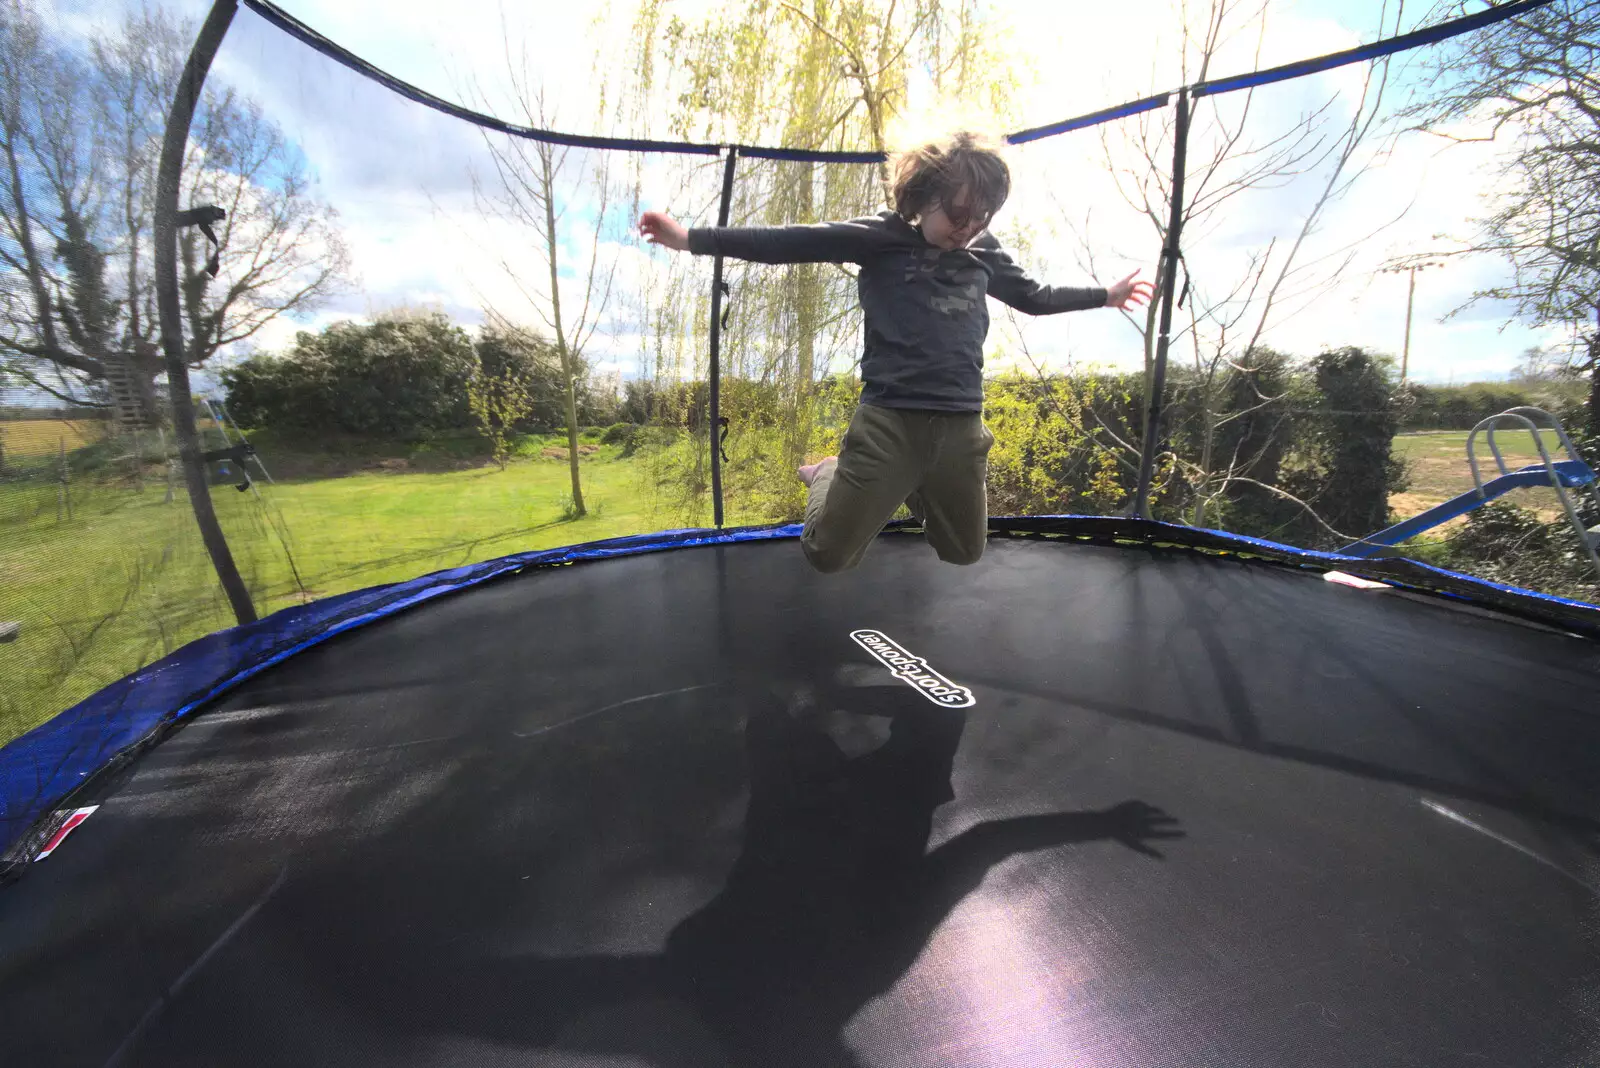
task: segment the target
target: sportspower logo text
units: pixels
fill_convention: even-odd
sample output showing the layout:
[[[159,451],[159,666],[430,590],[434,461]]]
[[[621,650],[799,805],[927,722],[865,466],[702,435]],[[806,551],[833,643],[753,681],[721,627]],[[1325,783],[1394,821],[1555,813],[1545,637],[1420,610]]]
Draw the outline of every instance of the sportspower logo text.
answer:
[[[852,632],[850,637],[886,666],[896,676],[910,685],[930,700],[945,707],[962,708],[975,706],[975,698],[970,690],[951,681],[929,667],[924,660],[912,654],[879,631],[862,629]]]

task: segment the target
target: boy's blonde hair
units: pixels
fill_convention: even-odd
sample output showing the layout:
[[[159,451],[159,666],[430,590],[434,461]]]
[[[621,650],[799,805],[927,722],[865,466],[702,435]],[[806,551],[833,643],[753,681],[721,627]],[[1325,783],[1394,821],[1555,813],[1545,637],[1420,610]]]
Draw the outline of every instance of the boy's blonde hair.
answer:
[[[965,187],[970,189],[970,210],[975,214],[991,216],[1003,205],[1010,192],[1010,173],[996,143],[977,133],[960,131],[941,139],[898,154],[891,161],[891,194],[896,212],[909,223],[939,204],[948,204]]]

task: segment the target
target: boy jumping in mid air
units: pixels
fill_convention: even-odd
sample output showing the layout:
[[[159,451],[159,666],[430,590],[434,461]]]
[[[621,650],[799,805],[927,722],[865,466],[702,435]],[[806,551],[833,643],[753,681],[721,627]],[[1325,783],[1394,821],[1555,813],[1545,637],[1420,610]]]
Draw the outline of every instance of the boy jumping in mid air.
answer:
[[[1009,169],[996,150],[971,133],[959,133],[898,156],[891,167],[894,210],[846,222],[757,228],[686,228],[662,212],[644,212],[638,229],[652,243],[701,255],[719,254],[761,263],[846,262],[859,264],[858,291],[864,314],[863,390],[839,455],[798,469],[810,490],[801,545],[811,565],[826,573],[854,567],[902,501],[923,524],[928,541],[943,561],[967,565],[981,558],[987,533],[986,462],[994,439],[983,423],[982,348],[989,324],[986,294],[1033,316],[1100,307],[1123,309],[1143,304],[1153,296],[1153,286],[1131,274],[1106,289],[1045,286],[1026,275],[986,228],[1011,191]]]

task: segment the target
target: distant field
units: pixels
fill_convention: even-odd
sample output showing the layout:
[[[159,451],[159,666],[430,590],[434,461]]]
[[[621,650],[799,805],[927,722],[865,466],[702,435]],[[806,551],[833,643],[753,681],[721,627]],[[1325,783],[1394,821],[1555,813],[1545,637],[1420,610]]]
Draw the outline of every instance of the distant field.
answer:
[[[105,423],[95,420],[22,420],[18,421],[0,421],[0,445],[7,457],[19,459],[58,454],[64,441],[66,450],[70,451],[99,440],[104,433]]]
[[[1391,508],[1402,517],[1410,516],[1473,488],[1474,484],[1466,452],[1468,431],[1432,431],[1401,434],[1394,439],[1393,453],[1409,462],[1410,486],[1405,492],[1390,497]],[[1507,430],[1496,434],[1496,441],[1509,468],[1539,462],[1540,457],[1531,434],[1527,430],[1515,432]],[[1528,489],[1511,492],[1502,499],[1552,519],[1562,514],[1555,495],[1549,490]],[[1475,449],[1481,473],[1486,481],[1496,476],[1498,471],[1484,435],[1480,434]],[[1555,432],[1547,431],[1542,436],[1553,461],[1566,458]]]

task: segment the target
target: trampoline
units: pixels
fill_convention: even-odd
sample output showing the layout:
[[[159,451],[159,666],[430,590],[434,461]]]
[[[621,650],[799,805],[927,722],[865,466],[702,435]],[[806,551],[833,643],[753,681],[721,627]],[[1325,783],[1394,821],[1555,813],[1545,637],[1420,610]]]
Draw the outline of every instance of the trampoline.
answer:
[[[204,462],[253,456],[245,443],[207,452],[198,440],[178,312],[175,232],[221,210],[178,203],[187,128],[237,3],[216,0],[177,88],[159,166],[156,265],[174,432],[198,535],[240,625],[191,642],[0,747],[0,1026],[7,1065],[781,1068],[1322,1068],[1484,1065],[1568,1068],[1600,1065],[1600,609],[1402,561],[1317,552],[1149,519],[1183,214],[1184,155],[1191,102],[1431,45],[1540,7],[1521,0],[1326,56],[1210,81],[1007,136],[1014,145],[1177,106],[1159,331],[1130,516],[991,519],[987,554],[972,568],[941,565],[914,526],[891,524],[856,572],[820,577],[804,563],[794,526],[724,529],[720,392],[723,266],[712,265],[704,436],[714,526],[517,554],[314,600],[260,619],[216,513]],[[727,222],[739,160],[857,166],[883,153],[594,137],[516,125],[444,100],[378,69],[265,0],[242,0],[261,19],[369,83],[498,135],[594,150],[721,158],[718,218]]]
[[[1394,561],[1354,561],[1138,520],[995,520],[985,560],[970,569],[940,565],[919,536],[887,532],[855,574],[813,575],[787,529],[661,536],[493,562],[269,620],[180,652],[64,728],[75,760],[147,694],[229,690],[193,716],[157,715],[137,749],[63,803],[100,807],[58,850],[0,893],[0,995],[10,1064],[751,1065],[1582,1065],[1600,1060],[1596,828],[1600,826],[1600,612]],[[1389,585],[1361,590],[1325,580],[1345,564]]]

